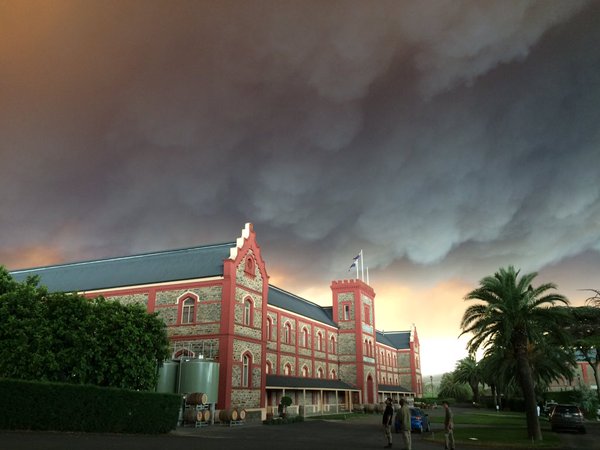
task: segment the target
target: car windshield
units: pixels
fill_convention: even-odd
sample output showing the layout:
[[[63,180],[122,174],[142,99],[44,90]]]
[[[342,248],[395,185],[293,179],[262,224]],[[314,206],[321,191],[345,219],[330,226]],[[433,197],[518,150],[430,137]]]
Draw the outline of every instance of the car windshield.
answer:
[[[576,406],[568,406],[558,405],[560,406],[556,406],[555,411],[556,412],[563,414],[567,413],[574,414],[579,413],[579,408]]]

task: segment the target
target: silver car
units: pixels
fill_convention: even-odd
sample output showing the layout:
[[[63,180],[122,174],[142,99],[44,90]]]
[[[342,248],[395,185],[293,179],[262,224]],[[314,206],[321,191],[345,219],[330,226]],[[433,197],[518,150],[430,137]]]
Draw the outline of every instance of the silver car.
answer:
[[[549,420],[552,431],[556,431],[558,429],[567,429],[565,428],[575,429],[582,433],[586,432],[584,421],[584,417],[579,407],[573,404],[557,404],[550,413]]]

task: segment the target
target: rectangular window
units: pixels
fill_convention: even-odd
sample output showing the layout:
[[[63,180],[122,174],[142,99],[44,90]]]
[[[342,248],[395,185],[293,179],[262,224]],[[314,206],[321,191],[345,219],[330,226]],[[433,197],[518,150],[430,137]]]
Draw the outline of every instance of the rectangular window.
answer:
[[[348,304],[344,304],[343,307],[343,316],[344,320],[350,320],[350,305]]]

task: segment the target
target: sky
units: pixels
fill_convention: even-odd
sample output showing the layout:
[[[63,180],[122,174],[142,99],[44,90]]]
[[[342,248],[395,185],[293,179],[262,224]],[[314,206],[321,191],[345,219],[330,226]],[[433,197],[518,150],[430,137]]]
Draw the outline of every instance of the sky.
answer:
[[[525,0],[313,1],[56,1],[0,0],[0,265],[13,269],[233,241],[247,222],[253,223],[272,284],[325,306],[331,304],[330,281],[357,276],[347,268],[362,248],[370,284],[376,292],[375,319],[378,330],[394,331],[418,328],[424,377],[450,371],[466,351],[459,321],[468,305],[463,298],[484,277],[512,264],[524,273],[538,272],[537,283],[551,282],[578,307],[591,294],[583,290],[600,288],[600,1]]]

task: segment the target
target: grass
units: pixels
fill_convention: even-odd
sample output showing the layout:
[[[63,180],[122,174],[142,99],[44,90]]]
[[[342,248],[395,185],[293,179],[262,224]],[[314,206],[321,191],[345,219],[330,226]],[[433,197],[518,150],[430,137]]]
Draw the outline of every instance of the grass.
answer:
[[[540,425],[542,429],[543,440],[539,442],[533,442],[527,438],[527,431],[525,413],[499,413],[488,411],[474,411],[455,414],[454,419],[455,424],[454,437],[458,444],[464,444],[471,443],[479,445],[500,448],[559,448],[561,443],[559,437],[550,431],[550,427],[544,418],[540,418]],[[433,441],[443,444],[444,438],[443,432],[439,431],[434,434]],[[431,423],[443,423],[443,417],[436,416],[430,417]]]

